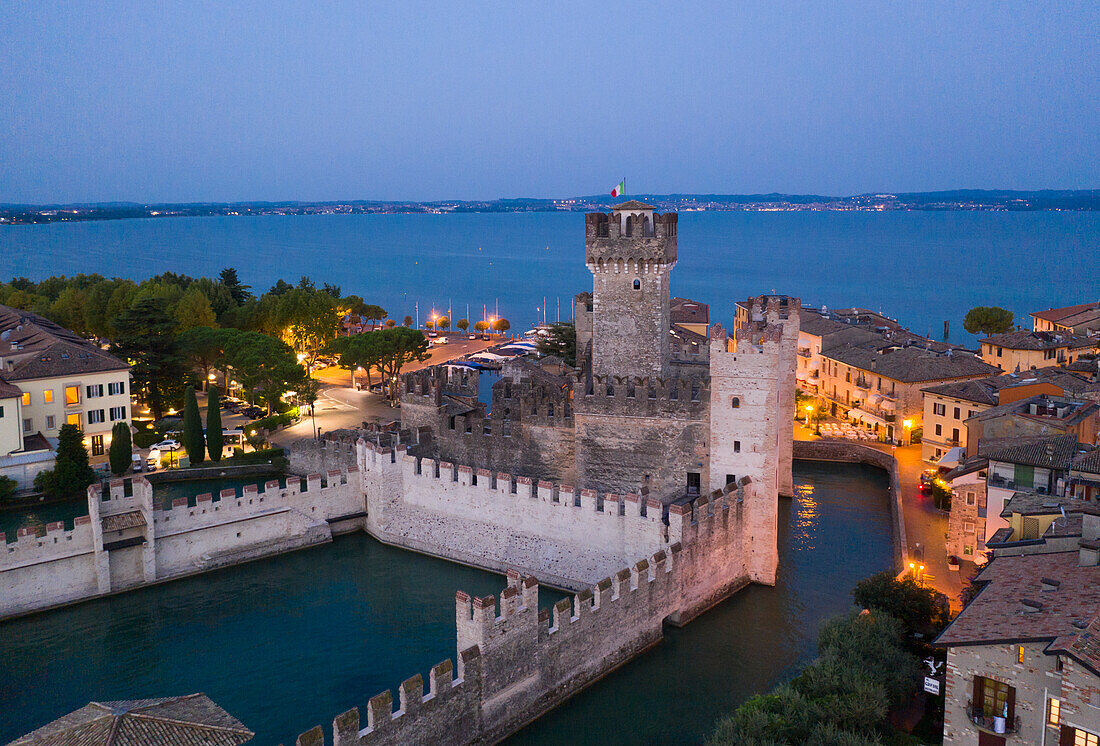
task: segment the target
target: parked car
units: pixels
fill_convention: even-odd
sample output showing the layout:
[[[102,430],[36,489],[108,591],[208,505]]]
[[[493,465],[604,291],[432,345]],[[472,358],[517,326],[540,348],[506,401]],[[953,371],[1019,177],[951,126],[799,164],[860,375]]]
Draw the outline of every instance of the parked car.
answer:
[[[180,449],[181,445],[177,440],[168,439],[155,444],[151,448],[155,449],[162,452],[165,451],[174,451]]]
[[[434,331],[431,331],[426,335],[430,338],[434,338],[438,337],[438,333]]]
[[[476,340],[477,338],[477,334],[469,334],[468,337],[469,340]]]
[[[434,340],[434,344],[437,345],[442,345],[447,343],[447,339],[445,336],[441,336]]]
[[[923,471],[920,476],[920,480],[923,485],[934,481],[937,476],[939,476],[939,470],[935,468],[930,468]]]
[[[244,408],[240,413],[251,419],[259,419],[266,415],[266,411],[262,408],[255,405]]]
[[[132,462],[131,467],[133,472],[138,473],[143,470],[143,460],[140,453],[132,453]]]

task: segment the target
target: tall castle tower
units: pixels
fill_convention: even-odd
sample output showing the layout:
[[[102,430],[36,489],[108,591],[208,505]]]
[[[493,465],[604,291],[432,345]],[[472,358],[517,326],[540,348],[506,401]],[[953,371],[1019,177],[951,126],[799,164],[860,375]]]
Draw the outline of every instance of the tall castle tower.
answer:
[[[611,213],[590,213],[586,215],[586,265],[593,275],[592,314],[592,372],[597,375],[668,377],[670,372],[670,302],[669,275],[677,260],[677,213],[656,214],[653,206],[636,201],[629,201],[615,207]]]

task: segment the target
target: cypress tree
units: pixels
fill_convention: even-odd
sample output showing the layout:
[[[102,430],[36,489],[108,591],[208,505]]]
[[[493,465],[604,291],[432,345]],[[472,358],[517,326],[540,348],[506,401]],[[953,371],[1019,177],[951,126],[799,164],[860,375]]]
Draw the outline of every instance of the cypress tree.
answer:
[[[119,421],[112,428],[112,439],[109,451],[109,460],[112,473],[118,476],[123,475],[132,463],[132,440],[129,425],[124,421]]]
[[[89,485],[95,481],[95,474],[89,463],[88,454],[83,442],[83,434],[77,426],[65,423],[60,429],[54,469],[40,473],[35,477],[34,484],[35,488],[51,497],[74,499],[81,497]]]
[[[207,434],[206,438],[209,457],[212,462],[217,462],[221,459],[223,447],[223,436],[220,415],[220,400],[219,391],[216,386],[211,386],[209,390],[208,409],[206,423]]]
[[[194,388],[188,385],[185,394],[185,401],[182,436],[183,445],[188,455],[191,465],[201,464],[205,459],[205,444],[203,434],[203,429]]]

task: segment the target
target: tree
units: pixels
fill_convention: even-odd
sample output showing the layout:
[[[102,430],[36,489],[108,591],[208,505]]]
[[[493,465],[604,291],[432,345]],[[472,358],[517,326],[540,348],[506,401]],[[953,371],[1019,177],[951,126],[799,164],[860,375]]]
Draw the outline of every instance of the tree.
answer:
[[[209,388],[206,424],[206,439],[207,451],[211,461],[216,462],[221,460],[224,444],[220,412],[220,401],[219,390],[215,385]]]
[[[9,500],[13,497],[19,484],[13,479],[6,476],[0,476],[0,505]]]
[[[465,332],[469,327],[469,321],[464,318],[460,319],[456,322],[456,328],[463,332]]]
[[[276,322],[284,339],[305,356],[305,361],[311,367],[321,349],[331,340],[337,336],[340,323],[340,318],[337,312],[337,301],[331,294],[323,290],[319,291],[310,287],[298,287],[287,292],[279,298],[276,308]]]
[[[194,388],[188,385],[185,394],[185,399],[182,432],[182,442],[192,465],[201,464],[205,459],[205,450],[206,446],[203,433],[203,427]]]
[[[367,321],[372,322],[378,322],[387,319],[388,314],[384,308],[378,305],[366,303],[360,315]]]
[[[271,412],[287,391],[295,388],[307,373],[298,362],[292,349],[283,341],[259,332],[238,332],[233,339],[233,346],[226,349],[226,362],[234,371],[249,401],[262,400]]]
[[[544,355],[555,355],[561,358],[568,366],[576,366],[576,330],[573,322],[556,322],[550,327],[548,336],[540,337],[538,341],[538,351]]]
[[[395,320],[391,318],[387,318],[385,321],[385,326],[389,328],[393,328],[396,324]]]
[[[220,274],[220,281],[229,291],[233,299],[237,305],[242,305],[251,297],[250,286],[242,284],[238,278],[237,272],[235,268],[224,268]]]
[[[406,315],[403,320],[403,325],[406,327],[411,327],[413,324],[413,317],[409,315]]]
[[[987,335],[1004,333],[1012,330],[1014,319],[1012,312],[1000,307],[989,307],[979,306],[968,311],[964,318],[964,329],[971,334],[982,334]]]
[[[436,322],[437,327],[441,330],[445,330],[449,328],[450,324],[450,319],[446,316],[440,316]]]
[[[323,284],[322,291],[330,295],[334,299],[341,299],[341,288],[337,285],[332,285],[327,282]]]
[[[215,313],[208,298],[198,287],[193,285],[184,294],[176,306],[175,315],[180,331],[185,331],[194,327],[215,327],[217,322]]]
[[[363,368],[367,374],[368,389],[371,384],[371,370],[381,364],[382,346],[382,338],[377,332],[347,337],[339,337],[326,347],[326,352],[337,356],[340,367],[350,371],[354,382],[354,374],[357,369]]]
[[[434,329],[436,323],[430,320],[426,321],[425,325],[426,329],[430,330]]]
[[[321,385],[319,381],[311,377],[308,377],[300,382],[297,393],[297,397],[300,404],[304,404],[308,406],[315,438],[317,436],[314,409],[320,390]]]
[[[510,322],[505,318],[500,318],[495,320],[492,324],[493,329],[501,333],[508,331],[511,327],[510,326]]]
[[[115,424],[112,429],[112,438],[109,450],[109,462],[112,473],[118,476],[123,475],[132,464],[132,439],[129,424],[123,420]]]
[[[114,321],[115,331],[112,353],[130,362],[135,386],[153,413],[155,419],[161,419],[168,408],[179,401],[185,383],[186,371],[183,358],[174,335],[177,323],[168,313],[164,299],[154,297],[138,299],[132,307]]]
[[[474,325],[475,331],[480,332],[484,332],[488,330],[489,326],[488,322],[484,321],[477,321]]]
[[[202,371],[203,385],[207,387],[210,373],[214,369],[220,367],[224,360],[226,346],[231,345],[234,337],[238,332],[234,329],[216,329],[206,326],[195,326],[180,334],[177,340],[180,349],[190,363]]]
[[[899,581],[891,572],[883,572],[860,581],[852,592],[856,604],[864,608],[886,612],[902,624],[907,634],[918,632],[927,634],[937,632],[944,627],[949,619],[949,612],[941,596],[935,591],[918,583],[914,578],[907,576]]]
[[[83,434],[77,426],[66,423],[60,428],[54,469],[41,472],[34,479],[34,488],[49,497],[59,499],[77,499],[85,495],[88,486],[95,482],[95,474],[89,463],[88,454],[83,442]]]
[[[403,367],[411,362],[427,360],[428,356],[428,346],[427,341],[421,332],[403,327],[384,329],[374,332],[369,336],[377,338],[379,362],[377,366],[383,375],[383,382],[387,386],[391,400],[396,400],[398,389],[396,383]]]

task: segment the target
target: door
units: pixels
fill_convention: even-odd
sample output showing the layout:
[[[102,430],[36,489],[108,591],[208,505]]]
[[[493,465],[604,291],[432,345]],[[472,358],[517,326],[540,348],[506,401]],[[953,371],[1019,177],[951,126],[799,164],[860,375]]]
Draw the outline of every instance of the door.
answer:
[[[701,485],[700,478],[700,474],[697,472],[687,472],[687,490],[688,494],[699,495]]]

